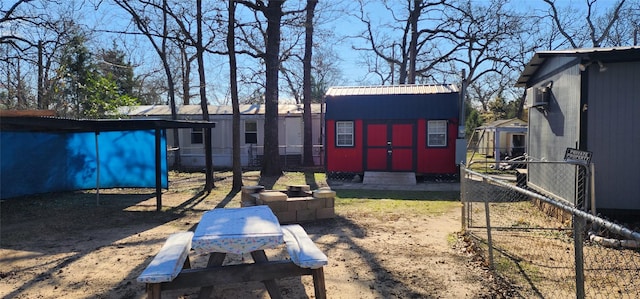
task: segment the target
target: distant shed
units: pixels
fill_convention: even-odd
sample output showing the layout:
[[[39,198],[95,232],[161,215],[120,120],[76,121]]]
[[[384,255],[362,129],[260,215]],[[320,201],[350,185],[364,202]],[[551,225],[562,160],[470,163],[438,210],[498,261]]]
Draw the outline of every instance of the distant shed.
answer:
[[[512,158],[523,155],[526,150],[526,145],[527,123],[517,118],[497,120],[482,126],[475,129],[474,134],[477,139],[477,152],[488,157],[493,157],[498,161],[508,157]]]
[[[640,156],[638,152],[640,145],[640,122],[638,118],[640,111],[640,47],[626,47],[577,49],[537,52],[527,65],[518,80],[516,85],[527,88],[527,104],[529,108],[528,155],[532,160],[562,161],[566,148],[574,148],[592,153],[592,161],[595,166],[595,195],[597,212],[608,214],[640,214]],[[546,191],[572,199],[576,190],[556,180],[544,181],[543,177],[553,177],[555,169],[530,164],[528,175],[529,184]]]
[[[330,87],[325,96],[326,110],[325,120],[326,138],[326,172],[331,173],[354,173],[361,174],[367,171],[390,172],[413,172],[417,175],[457,174],[456,144],[459,122],[459,91],[455,85],[403,85],[394,86]]]

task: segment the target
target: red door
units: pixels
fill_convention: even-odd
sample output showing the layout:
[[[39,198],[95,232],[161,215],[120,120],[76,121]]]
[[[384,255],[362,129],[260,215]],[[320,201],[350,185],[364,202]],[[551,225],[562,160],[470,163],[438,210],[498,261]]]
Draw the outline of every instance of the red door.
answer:
[[[367,123],[365,127],[365,171],[414,171],[415,151],[415,124],[411,123]]]

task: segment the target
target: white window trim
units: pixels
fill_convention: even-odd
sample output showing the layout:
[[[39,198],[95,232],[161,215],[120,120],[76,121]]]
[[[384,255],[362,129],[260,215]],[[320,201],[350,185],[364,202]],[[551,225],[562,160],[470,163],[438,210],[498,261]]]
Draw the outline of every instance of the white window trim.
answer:
[[[353,147],[354,145],[354,122],[352,121],[336,121],[335,130],[335,138],[336,147]],[[339,137],[345,135],[350,135],[350,143],[348,144],[345,143],[341,144],[340,141],[341,140]],[[340,126],[341,125],[348,125],[346,124],[350,125],[350,128],[351,132],[339,132]]]
[[[204,131],[206,131],[202,128],[192,128],[190,136],[190,143],[193,144],[204,144]],[[194,142],[194,136],[196,135],[200,135],[201,142]]]
[[[244,140],[245,144],[258,144],[258,124],[257,120],[245,120],[244,125]],[[256,140],[256,142],[254,143],[247,143],[246,137],[248,133],[255,134]],[[248,131],[247,128],[247,123],[254,123],[255,125],[255,131]]]
[[[447,130],[448,126],[448,120],[428,120],[427,123],[427,147],[447,147],[448,134]],[[436,144],[432,143],[431,135],[444,135],[444,141],[443,139],[444,144]],[[440,131],[442,122],[444,125],[444,131]],[[436,128],[439,130],[435,133]]]

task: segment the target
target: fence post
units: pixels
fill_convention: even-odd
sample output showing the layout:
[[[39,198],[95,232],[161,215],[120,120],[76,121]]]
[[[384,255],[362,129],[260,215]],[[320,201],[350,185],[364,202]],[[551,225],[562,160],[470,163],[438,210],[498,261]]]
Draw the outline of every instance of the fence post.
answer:
[[[576,290],[576,298],[581,299],[585,298],[584,279],[584,271],[583,242],[583,235],[585,224],[585,220],[581,218],[574,213],[572,217],[573,218],[574,236],[575,258],[575,268]]]
[[[461,190],[460,195],[460,199],[462,204],[461,209],[461,218],[462,231],[465,232],[467,223],[466,222],[466,216],[465,212],[466,208],[466,204],[465,197],[466,193],[465,188],[466,182],[466,175],[465,168],[466,168],[465,164],[461,163],[460,166],[459,179],[460,177],[460,186]]]
[[[490,220],[489,203],[489,191],[488,188],[485,192],[484,201],[485,211],[487,234],[488,251],[489,265],[490,269],[494,270],[493,249]],[[483,178],[483,181],[486,182],[486,179]]]
[[[575,256],[575,268],[576,290],[576,298],[581,299],[585,298],[584,260],[584,253],[583,249],[584,241],[584,234],[586,227],[586,219],[580,217],[575,213],[573,213],[574,240]],[[585,165],[577,165],[577,169],[583,168],[585,177],[584,180],[584,192],[583,190],[584,197],[582,207],[586,213],[588,212],[587,207],[592,204],[591,199],[590,189],[591,175],[589,162]],[[576,172],[579,174],[582,172],[578,171]]]

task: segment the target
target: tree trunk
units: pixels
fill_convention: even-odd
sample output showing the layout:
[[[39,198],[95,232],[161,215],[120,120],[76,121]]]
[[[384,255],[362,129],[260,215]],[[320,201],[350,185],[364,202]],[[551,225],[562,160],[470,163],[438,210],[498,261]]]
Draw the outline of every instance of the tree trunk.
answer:
[[[227,45],[229,58],[230,76],[230,89],[233,113],[232,124],[232,167],[233,173],[232,190],[240,190],[243,185],[242,178],[242,168],[240,156],[240,118],[239,101],[237,83],[237,67],[235,49],[235,12],[236,4],[234,0],[229,0],[229,15],[227,37]]]
[[[270,0],[264,12],[266,18],[268,23],[267,28],[267,35],[265,59],[266,73],[265,100],[264,148],[263,161],[260,175],[269,177],[276,176],[280,176],[282,172],[280,161],[278,135],[278,99],[279,95],[278,90],[279,60],[280,37],[281,31],[282,6],[284,1],[280,0]]]
[[[312,98],[311,81],[311,77],[313,41],[313,37],[314,25],[313,23],[315,7],[319,0],[308,0],[307,3],[305,25],[305,51],[303,61],[303,120],[304,126],[303,157],[303,166],[314,166],[313,155],[313,145],[312,128],[311,105]]]
[[[524,89],[522,94],[520,98],[518,100],[518,107],[516,115],[516,117],[520,119],[524,119],[523,117],[524,111],[524,107],[526,99],[526,89]]]
[[[415,84],[416,72],[416,63],[418,35],[418,21],[420,16],[422,4],[422,0],[414,0],[414,5],[413,9],[410,9],[409,21],[410,29],[410,35],[409,52],[408,56],[409,60],[409,68],[407,76],[407,84]]]
[[[37,105],[38,109],[46,109],[43,102],[43,88],[44,86],[43,81],[44,83],[43,76],[44,72],[43,61],[43,46],[42,41],[38,41],[38,66],[37,91]]]
[[[183,101],[183,105],[190,105],[190,86],[191,62],[186,51],[186,45],[182,44],[180,47],[181,54],[182,72],[182,79]]]
[[[171,120],[177,120],[177,110],[175,98],[175,87],[172,74],[171,69],[167,60],[167,47],[166,43],[168,38],[167,9],[167,0],[163,1],[163,35],[162,39],[161,50],[157,51],[161,59],[167,78],[169,102],[171,113]],[[177,149],[174,155],[174,168],[181,169],[181,152],[179,142],[179,133],[178,129],[173,129],[173,135],[174,143]],[[149,34],[146,35],[153,44],[153,37]]]
[[[197,36],[196,47],[198,68],[199,80],[199,88],[201,107],[203,116],[203,120],[208,121],[210,120],[208,110],[208,103],[206,95],[206,87],[205,68],[203,54],[204,56],[204,49],[202,39],[202,0],[196,0],[197,10],[196,18],[197,26]],[[209,192],[215,187],[213,170],[212,143],[211,129],[207,127],[204,131],[205,154],[206,174],[205,191]]]

